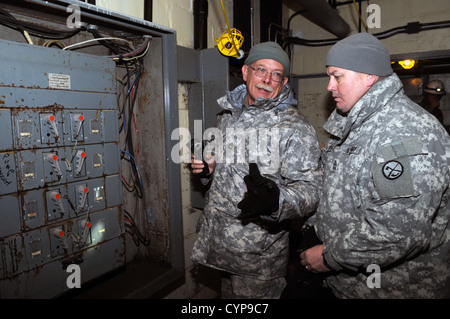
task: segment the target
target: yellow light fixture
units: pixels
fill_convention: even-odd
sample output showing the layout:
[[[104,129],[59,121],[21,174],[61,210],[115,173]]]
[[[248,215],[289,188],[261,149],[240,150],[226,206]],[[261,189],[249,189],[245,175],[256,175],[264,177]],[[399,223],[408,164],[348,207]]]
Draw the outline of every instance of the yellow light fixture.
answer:
[[[232,28],[229,33],[227,29],[223,34],[222,34],[220,38],[214,38],[218,44],[218,48],[221,53],[225,55],[238,58],[242,58],[244,54],[240,49],[244,40],[244,38],[239,30]]]
[[[224,15],[225,20],[227,25],[227,29],[220,37],[215,39],[218,44],[218,49],[222,54],[240,59],[244,56],[244,52],[240,49],[243,43],[244,39],[240,31],[234,28],[230,29],[224,5],[222,0],[221,3]]]
[[[415,60],[405,59],[407,60],[398,61],[399,64],[405,69],[409,69],[413,68],[415,64]]]

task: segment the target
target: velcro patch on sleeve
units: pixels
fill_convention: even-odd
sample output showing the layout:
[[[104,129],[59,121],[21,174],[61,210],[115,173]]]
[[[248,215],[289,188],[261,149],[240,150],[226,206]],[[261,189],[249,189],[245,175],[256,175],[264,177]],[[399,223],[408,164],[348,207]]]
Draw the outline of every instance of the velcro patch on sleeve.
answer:
[[[375,155],[374,162],[372,166],[372,175],[374,184],[380,198],[390,198],[415,196],[415,191],[411,161],[412,156],[428,153],[423,148],[422,143],[416,139],[407,139],[409,140],[399,141],[383,146],[380,151]]]

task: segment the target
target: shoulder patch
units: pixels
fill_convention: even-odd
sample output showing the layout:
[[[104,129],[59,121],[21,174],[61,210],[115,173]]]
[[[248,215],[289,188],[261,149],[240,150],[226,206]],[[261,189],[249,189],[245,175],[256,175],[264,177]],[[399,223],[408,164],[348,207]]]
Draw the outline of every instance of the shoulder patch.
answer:
[[[393,180],[399,178],[403,173],[403,169],[404,171],[403,165],[399,162],[394,160],[390,160],[392,161],[387,162],[383,165],[382,172],[385,177],[390,180]]]
[[[410,160],[408,157],[399,158],[397,159],[378,164],[375,160],[372,167],[372,175],[375,188],[381,198],[385,198],[406,197],[414,195],[414,187],[411,170]]]
[[[414,196],[415,192],[413,179],[413,175],[411,169],[411,157],[420,154],[426,154],[426,150],[424,150],[422,144],[416,139],[407,139],[409,140],[399,141],[383,146],[374,157],[372,168],[372,176],[375,188],[381,198],[390,198]]]

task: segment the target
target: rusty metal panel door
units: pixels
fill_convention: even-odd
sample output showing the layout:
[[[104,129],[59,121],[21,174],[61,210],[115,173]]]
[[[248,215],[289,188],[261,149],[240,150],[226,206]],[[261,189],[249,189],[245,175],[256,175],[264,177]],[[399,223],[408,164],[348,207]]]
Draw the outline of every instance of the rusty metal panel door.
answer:
[[[80,267],[82,283],[120,267],[125,264],[125,254],[120,163],[117,101],[116,92],[116,64],[108,58],[7,41],[0,39],[0,68],[2,72],[0,89],[0,177],[0,298],[44,298],[57,296],[69,290],[66,280],[70,274],[65,270],[73,263]]]

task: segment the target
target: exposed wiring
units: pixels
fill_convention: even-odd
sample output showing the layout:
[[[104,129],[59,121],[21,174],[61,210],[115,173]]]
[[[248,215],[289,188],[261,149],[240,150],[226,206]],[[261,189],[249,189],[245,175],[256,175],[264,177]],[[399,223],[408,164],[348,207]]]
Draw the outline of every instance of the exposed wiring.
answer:
[[[25,29],[23,32],[24,36],[29,44],[33,44],[33,42],[29,34]]]
[[[54,44],[61,48],[61,49],[65,47],[65,45],[62,41],[58,40],[46,40],[43,45],[45,47],[49,47]]]
[[[0,23],[6,26],[16,30],[22,33],[27,39],[27,36],[31,35],[49,39],[64,39],[72,37],[81,31],[81,28],[78,28],[66,30],[56,30],[47,28],[31,23],[24,21],[19,20],[10,13],[4,9],[0,9]],[[26,40],[29,42],[29,39]]]
[[[95,38],[68,46],[62,48],[65,50],[91,43],[92,42],[98,42],[113,51],[118,53],[122,49],[113,45],[109,40],[119,40],[124,42],[132,49],[122,54],[107,56],[116,62],[118,66],[124,66],[127,71],[124,77],[126,81],[117,80],[126,89],[125,102],[119,113],[122,119],[120,130],[125,133],[124,139],[125,143],[124,149],[121,149],[122,154],[121,158],[129,161],[131,171],[132,181],[128,182],[122,174],[122,179],[124,187],[130,192],[135,191],[140,198],[142,197],[143,185],[139,171],[137,161],[137,157],[139,150],[139,141],[138,130],[134,112],[134,107],[136,100],[140,79],[144,68],[142,59],[147,53],[150,47],[151,36],[144,36],[145,41],[135,50],[132,43],[125,39],[113,37],[101,37],[97,30],[90,32],[94,34]],[[135,147],[133,147],[132,130],[134,125]],[[133,81],[129,81],[132,76],[135,76]]]
[[[75,47],[82,46],[89,43],[93,42],[97,42],[105,40],[114,40],[126,42],[128,44],[132,47],[132,43],[129,41],[125,39],[116,37],[104,37],[102,38],[96,38],[87,40],[64,47],[63,50],[67,50],[72,49]]]
[[[135,158],[129,152],[122,150],[120,151],[122,152],[129,156],[132,160],[132,164],[133,164],[136,171],[138,182],[139,180],[139,187],[140,193],[142,190],[142,183],[141,179],[137,165]]]
[[[144,43],[142,47],[135,51],[130,53],[118,56],[112,56],[111,58],[116,61],[122,61],[120,60],[126,61],[130,61],[144,57],[147,53],[149,49],[150,45],[150,39],[146,39],[146,43]]]
[[[127,233],[131,235],[134,242],[136,246],[138,246],[142,243],[144,246],[148,246],[150,244],[150,240],[145,237],[141,232],[138,227],[130,213],[128,211],[124,210],[124,218],[126,230]]]
[[[134,162],[130,162],[131,170],[135,177],[135,179],[138,179],[139,183],[134,183],[134,185],[138,184],[139,187],[136,189],[140,198],[142,195],[142,181],[141,181],[137,166],[137,162],[135,159],[138,153],[138,139],[136,122],[134,120],[134,107],[136,99],[139,82],[142,72],[143,67],[140,65],[137,75],[132,83],[129,87],[125,98],[128,103],[128,122],[127,117],[124,106],[122,110],[122,115],[123,127],[125,131],[125,149],[124,153],[126,153],[130,155]],[[136,151],[134,151],[133,145],[133,141],[131,137],[132,119],[135,126],[136,140]]]
[[[124,54],[120,54],[109,56],[107,57],[111,58],[116,61],[122,60],[126,61],[130,61],[134,59],[141,58],[148,52],[150,45],[150,41],[153,37],[147,35],[143,37],[145,38],[144,42],[139,46],[139,48],[134,51],[129,52]]]

